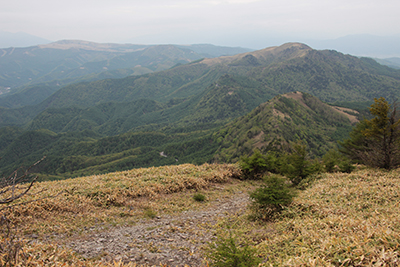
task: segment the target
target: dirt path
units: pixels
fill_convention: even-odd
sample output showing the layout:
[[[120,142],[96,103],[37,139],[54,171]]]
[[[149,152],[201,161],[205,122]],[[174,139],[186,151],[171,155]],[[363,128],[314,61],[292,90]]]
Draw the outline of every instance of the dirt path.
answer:
[[[98,258],[104,261],[121,260],[125,263],[132,262],[139,264],[160,266],[160,263],[170,266],[204,266],[204,261],[200,252],[202,246],[206,245],[213,237],[213,231],[212,226],[222,217],[228,214],[243,213],[245,210],[249,200],[248,193],[240,192],[239,194],[235,194],[233,198],[213,201],[207,209],[187,212],[172,216],[170,215],[162,215],[153,219],[143,220],[132,226],[119,227],[103,232],[89,233],[87,234],[69,238],[62,243],[87,258]]]

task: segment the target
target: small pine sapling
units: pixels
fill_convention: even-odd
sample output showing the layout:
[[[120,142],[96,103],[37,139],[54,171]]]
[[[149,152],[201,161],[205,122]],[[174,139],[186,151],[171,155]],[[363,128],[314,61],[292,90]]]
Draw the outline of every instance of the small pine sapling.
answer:
[[[265,220],[269,220],[273,219],[276,214],[282,211],[284,207],[292,203],[292,200],[296,193],[287,183],[285,178],[279,175],[273,174],[264,178],[265,184],[251,193],[250,197],[253,201],[252,205],[253,213],[254,218]]]

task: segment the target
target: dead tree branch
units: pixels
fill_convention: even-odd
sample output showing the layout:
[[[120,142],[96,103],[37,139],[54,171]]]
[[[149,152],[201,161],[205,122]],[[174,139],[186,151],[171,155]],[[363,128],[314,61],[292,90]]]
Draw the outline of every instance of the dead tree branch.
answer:
[[[23,168],[21,167],[15,170],[12,174],[7,177],[1,179],[0,184],[0,204],[8,204],[26,195],[30,191],[34,184],[37,180],[38,176],[33,177],[30,173],[30,171],[33,167],[37,165],[45,159],[45,155],[44,157],[23,171]],[[22,169],[23,173],[22,175],[18,175]]]

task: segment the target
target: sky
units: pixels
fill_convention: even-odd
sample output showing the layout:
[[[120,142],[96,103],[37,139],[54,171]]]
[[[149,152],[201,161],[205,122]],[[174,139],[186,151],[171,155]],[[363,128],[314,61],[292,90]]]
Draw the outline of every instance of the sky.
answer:
[[[281,42],[298,41],[309,39],[332,39],[355,34],[367,34],[383,36],[400,35],[400,0],[232,0],[70,0],[18,0],[8,1],[4,0],[1,4],[0,13],[0,31],[13,32],[24,32],[53,41],[68,39],[75,39],[100,42],[148,44],[182,44],[209,43],[217,45],[238,46],[259,49]]]

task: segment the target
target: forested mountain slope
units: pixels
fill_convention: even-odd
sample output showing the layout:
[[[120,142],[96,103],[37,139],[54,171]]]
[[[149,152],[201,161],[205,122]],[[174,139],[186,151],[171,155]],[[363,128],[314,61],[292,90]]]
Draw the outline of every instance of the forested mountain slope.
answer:
[[[116,101],[131,101],[141,98],[148,98],[159,101],[166,102],[174,98],[189,97],[200,92],[219,79],[222,75],[243,76],[252,81],[255,85],[263,90],[276,95],[297,90],[310,93],[324,101],[330,102],[341,101],[363,101],[382,96],[387,97],[400,95],[400,71],[381,65],[370,59],[361,59],[331,51],[316,51],[305,45],[296,43],[290,43],[281,46],[237,55],[208,59],[160,72],[137,77],[129,77],[121,79],[71,85],[60,90],[42,104],[46,107],[50,106],[95,105],[101,102]]]
[[[31,96],[42,101],[51,94],[67,84],[86,81],[87,82],[104,79],[115,78],[121,78],[133,75],[140,75],[165,70],[177,65],[186,63],[206,57],[217,57],[223,55],[231,55],[248,51],[250,49],[213,46],[209,45],[190,45],[186,46],[168,45],[144,45],[122,44],[102,44],[83,41],[65,40],[49,44],[22,48],[14,48],[0,49],[0,106],[7,107],[18,107],[37,104],[37,101],[32,101],[26,96]],[[5,96],[1,94],[7,91],[11,92]],[[50,91],[45,88],[51,87]]]
[[[265,150],[282,147],[297,139],[304,139],[314,155],[321,155],[334,145],[336,141],[346,137],[356,118],[338,112],[319,100],[332,103],[341,102],[361,107],[376,97],[384,96],[389,100],[400,95],[400,71],[383,66],[370,59],[361,59],[331,51],[318,51],[300,43],[290,43],[280,46],[236,55],[202,60],[184,65],[179,65],[164,71],[117,79],[110,79],[67,85],[39,104],[15,109],[0,108],[0,127],[6,127],[3,134],[9,131],[13,138],[2,144],[0,152],[0,163],[7,172],[23,163],[33,162],[42,155],[48,155],[42,171],[50,175],[62,177],[96,173],[128,168],[189,162],[199,163],[212,160],[225,161],[236,161],[241,155],[249,153],[256,147]],[[350,112],[354,116],[358,115],[354,112]]]
[[[163,71],[139,76],[132,76],[121,79],[108,79],[85,83],[71,84],[59,90],[44,101],[33,108],[29,108],[28,121],[40,112],[50,108],[68,108],[74,106],[85,108],[91,107],[110,102],[128,102],[133,103],[142,99],[153,100],[164,104],[167,109],[174,108],[167,114],[175,114],[187,109],[195,109],[189,105],[196,105],[196,109],[209,109],[204,105],[210,102],[203,99],[202,105],[196,101],[215,90],[218,95],[218,86],[222,84],[232,100],[239,95],[247,108],[237,108],[247,112],[276,95],[298,90],[309,93],[327,102],[363,102],[372,101],[374,97],[384,97],[390,100],[400,96],[400,71],[380,65],[371,59],[363,58],[361,59],[331,51],[317,51],[303,44],[290,43],[284,45],[242,54],[202,60]],[[27,123],[27,118],[19,115],[27,113],[23,107],[18,113],[13,110],[2,110],[3,116],[9,119],[4,122],[0,121],[0,126],[21,125]],[[155,123],[151,118],[148,123]],[[128,130],[135,126],[123,128]],[[244,114],[236,111],[236,115]],[[199,111],[193,117],[198,117]],[[216,116],[210,116],[211,121]],[[219,113],[224,112],[221,107]],[[171,119],[164,116],[165,120]]]
[[[53,179],[86,175],[146,166],[156,166],[169,164],[196,163],[211,161],[236,161],[241,155],[250,154],[255,147],[264,150],[285,149],[290,141],[301,139],[306,141],[312,155],[319,156],[335,145],[335,141],[344,138],[357,119],[355,111],[347,110],[343,111],[323,103],[316,98],[306,93],[296,92],[276,97],[256,108],[247,114],[228,124],[228,122],[246,111],[245,101],[230,91],[226,93],[223,85],[217,94],[205,94],[196,106],[203,117],[197,117],[189,113],[176,123],[171,123],[152,131],[143,131],[148,125],[138,126],[142,131],[130,132],[110,137],[99,136],[95,131],[111,134],[119,126],[124,125],[109,121],[92,129],[87,125],[69,132],[60,131],[61,127],[67,128],[77,122],[95,125],[96,121],[107,120],[106,115],[96,117],[95,109],[106,108],[117,110],[122,106],[104,104],[84,110],[78,108],[64,109],[67,114],[82,114],[77,116],[71,115],[70,120],[54,130],[60,130],[59,133],[44,129],[31,130],[22,133],[9,126],[2,134],[13,133],[15,138],[6,142],[0,151],[0,163],[7,171],[25,162],[33,161],[42,155],[47,155],[46,161],[40,166],[40,171]],[[155,108],[154,115],[158,113],[156,102],[149,101],[149,107],[144,106],[135,113],[140,115],[145,108],[151,114],[150,108]],[[58,117],[59,122],[68,117],[56,114],[56,108],[46,116],[51,120]],[[125,121],[134,120],[140,121],[140,116],[130,118]],[[197,122],[192,124],[189,118]],[[217,112],[225,110],[225,114]],[[105,128],[109,131],[102,132]]]
[[[278,96],[267,102],[260,105],[248,114],[233,121],[220,129],[214,136],[219,146],[215,159],[222,162],[232,162],[236,161],[243,155],[248,155],[256,148],[263,152],[272,151],[282,152],[288,149],[290,143],[301,139],[307,146],[312,156],[322,156],[330,149],[335,147],[337,141],[347,137],[349,131],[357,121],[357,111],[331,106],[324,103],[309,94],[297,91]]]

